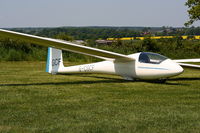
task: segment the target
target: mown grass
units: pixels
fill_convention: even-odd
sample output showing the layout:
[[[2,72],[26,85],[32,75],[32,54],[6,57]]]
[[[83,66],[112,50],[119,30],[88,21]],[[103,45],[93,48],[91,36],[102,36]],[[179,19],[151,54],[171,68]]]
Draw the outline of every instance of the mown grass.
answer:
[[[122,132],[126,133],[139,132],[148,132],[152,133],[161,132],[198,133],[200,132],[200,70],[194,70],[186,69],[183,75],[168,80],[165,84],[161,84],[150,82],[141,81],[133,82],[129,82],[122,80],[119,76],[96,74],[68,75],[50,75],[45,72],[45,62],[0,62],[1,69],[0,70],[0,132],[57,132],[82,133],[89,132],[87,133]],[[68,65],[73,65],[73,63],[68,63]]]

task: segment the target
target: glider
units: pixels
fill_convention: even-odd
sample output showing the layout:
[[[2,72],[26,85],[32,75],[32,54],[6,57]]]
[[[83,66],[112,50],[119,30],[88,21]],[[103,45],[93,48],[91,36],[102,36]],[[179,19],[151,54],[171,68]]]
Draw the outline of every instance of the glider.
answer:
[[[185,70],[180,66],[200,69],[200,65],[187,64],[187,62],[200,62],[200,58],[198,59],[190,59],[172,60],[162,55],[154,53],[148,52],[142,52],[129,55],[126,55],[108,51],[90,47],[79,45],[71,42],[60,40],[43,37],[36,36],[17,32],[0,29],[0,36],[7,38],[19,39],[27,42],[37,44],[43,46],[49,47],[48,50],[47,63],[46,68],[46,72],[53,74],[79,73],[98,73],[115,74],[121,76],[126,80],[145,79],[156,79],[163,80],[180,74]],[[98,58],[105,60],[104,61],[95,63],[79,65],[67,67],[66,68],[63,64],[62,50],[64,50],[91,56]]]

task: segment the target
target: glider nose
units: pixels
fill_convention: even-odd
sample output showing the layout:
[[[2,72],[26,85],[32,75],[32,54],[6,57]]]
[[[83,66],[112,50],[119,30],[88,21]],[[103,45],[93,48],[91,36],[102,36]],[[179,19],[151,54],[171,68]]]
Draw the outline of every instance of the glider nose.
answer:
[[[176,76],[182,73],[184,70],[179,64],[171,60],[168,60],[164,63],[167,63],[165,65],[169,67],[167,67],[169,71],[168,72],[169,75],[172,76]]]
[[[175,72],[177,75],[183,73],[184,69],[178,64],[176,64],[176,66],[174,70],[175,70]]]

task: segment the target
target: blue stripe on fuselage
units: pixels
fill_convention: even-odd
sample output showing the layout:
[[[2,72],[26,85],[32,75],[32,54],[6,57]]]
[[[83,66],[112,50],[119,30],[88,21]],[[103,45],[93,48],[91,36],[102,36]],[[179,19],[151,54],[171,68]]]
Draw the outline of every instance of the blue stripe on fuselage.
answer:
[[[162,70],[168,70],[170,69],[162,68],[150,67],[139,67],[137,68],[144,69],[149,69]]]

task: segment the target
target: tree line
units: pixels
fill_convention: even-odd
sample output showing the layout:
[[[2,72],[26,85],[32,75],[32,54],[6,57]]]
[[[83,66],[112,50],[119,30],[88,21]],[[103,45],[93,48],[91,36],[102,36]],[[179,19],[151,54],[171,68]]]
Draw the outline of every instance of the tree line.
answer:
[[[50,37],[52,38],[61,33],[67,34],[68,36],[72,36],[75,40],[100,39],[114,38],[131,37],[140,37],[148,35],[149,36],[173,36],[180,35],[178,36],[185,35],[200,35],[200,27],[180,28],[167,27],[163,26],[164,27],[68,27],[48,28],[20,28],[12,29],[12,30],[25,33],[37,35],[41,36]]]

